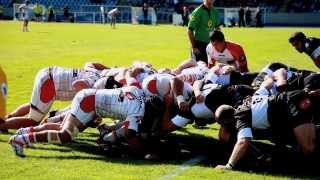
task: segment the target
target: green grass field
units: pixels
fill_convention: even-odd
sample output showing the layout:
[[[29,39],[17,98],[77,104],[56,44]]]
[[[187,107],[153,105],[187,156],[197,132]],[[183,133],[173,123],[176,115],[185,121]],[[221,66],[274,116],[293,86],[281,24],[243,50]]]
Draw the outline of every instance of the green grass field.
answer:
[[[7,107],[9,112],[19,105],[28,101],[31,95],[35,75],[41,68],[54,65],[70,67],[82,67],[86,61],[94,61],[102,63],[108,66],[125,66],[136,60],[144,60],[149,62],[157,68],[164,67],[174,68],[180,61],[189,58],[189,46],[185,28],[168,25],[151,26],[119,24],[115,30],[106,25],[92,24],[36,23],[30,22],[30,33],[21,33],[21,23],[0,21],[0,64],[6,72],[8,78],[9,92]],[[27,158],[18,158],[13,154],[7,142],[10,135],[6,134],[0,134],[0,179],[157,179],[176,172],[182,163],[191,158],[174,158],[157,162],[151,162],[128,158],[112,157],[102,154],[93,143],[98,134],[94,129],[88,129],[76,139],[74,143],[65,146],[47,145],[37,145],[38,149],[26,149]],[[306,55],[297,53],[288,42],[288,36],[295,31],[304,31],[307,35],[320,37],[320,28],[270,28],[262,29],[250,28],[244,29],[222,29],[227,39],[242,44],[247,55],[250,70],[257,71],[268,63],[276,60],[300,68],[318,70]],[[287,173],[271,174],[267,171],[257,172],[248,171],[244,172],[238,171],[231,172],[215,170],[216,161],[213,157],[220,156],[216,154],[202,162],[193,166],[177,175],[173,179],[257,179],[292,178],[298,175]],[[180,138],[185,143],[196,143],[208,153],[215,153],[219,147],[215,146],[218,125],[213,125],[203,130],[194,129],[191,125],[171,136],[171,139]],[[54,109],[62,107],[67,103],[55,103]],[[311,176],[302,174],[297,176],[301,178]]]

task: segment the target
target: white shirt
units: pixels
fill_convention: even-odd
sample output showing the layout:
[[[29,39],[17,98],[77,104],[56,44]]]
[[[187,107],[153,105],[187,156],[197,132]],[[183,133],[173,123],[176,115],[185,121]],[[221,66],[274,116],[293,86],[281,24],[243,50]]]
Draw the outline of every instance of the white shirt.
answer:
[[[252,97],[251,105],[252,119],[252,128],[257,129],[266,129],[270,128],[270,124],[268,120],[268,102],[269,92],[265,88],[261,88],[257,90],[257,91]]]
[[[109,117],[115,119],[124,120],[128,117],[132,116],[139,117],[143,117],[144,113],[144,103],[145,95],[142,90],[132,86],[130,87],[125,87],[117,89],[99,90],[96,93],[96,112],[97,116],[102,117]]]
[[[76,93],[76,92],[73,88],[73,83],[77,80],[84,80],[88,83],[86,84],[90,87],[93,87],[94,83],[100,78],[99,74],[92,72],[79,69],[75,69],[58,67],[52,67],[52,74],[55,86],[56,93],[57,99],[62,100],[72,100]]]
[[[29,18],[30,16],[31,11],[32,11],[31,7],[30,7],[25,4],[21,4],[19,7],[19,9],[21,12],[23,16],[23,18]]]
[[[230,62],[234,62],[234,58],[231,53],[229,49],[225,48],[223,52],[220,52],[215,49],[211,43],[209,43],[206,49],[207,54],[208,58],[208,64],[214,64],[216,63],[212,61],[214,60],[217,61],[217,62],[226,64],[230,64]]]

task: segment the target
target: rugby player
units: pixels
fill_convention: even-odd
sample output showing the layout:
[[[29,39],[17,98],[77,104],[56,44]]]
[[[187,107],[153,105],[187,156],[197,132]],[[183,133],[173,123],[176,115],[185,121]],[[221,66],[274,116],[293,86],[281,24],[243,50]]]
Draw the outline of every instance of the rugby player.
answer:
[[[221,31],[217,30],[213,31],[210,37],[210,42],[206,49],[207,54],[208,58],[208,64],[209,68],[210,68],[218,63],[233,65],[237,71],[244,72],[248,72],[249,70],[247,64],[247,59],[243,49],[240,45],[229,41],[226,41],[224,35]]]
[[[22,31],[24,32],[28,32],[29,31],[28,26],[28,25],[30,18],[30,13],[32,12],[32,8],[30,7],[28,6],[30,6],[30,2],[29,0],[25,0],[25,3],[20,5],[19,8],[20,12],[22,13],[23,27]]]
[[[138,124],[143,117],[145,112],[145,96],[144,91],[133,86],[129,87],[125,87],[117,89],[105,89],[101,90],[91,89],[86,89],[79,92],[72,101],[71,110],[64,120],[62,124],[48,123],[38,126],[19,129],[16,135],[12,136],[9,141],[16,155],[20,156],[24,156],[23,150],[24,146],[29,146],[34,143],[53,143],[62,144],[70,142],[76,137],[78,133],[83,131],[87,128],[88,124],[97,118],[112,118],[124,121],[125,131],[114,131],[108,134],[104,137],[104,141],[113,142],[122,137],[127,139],[133,150],[139,152],[141,148],[136,134],[138,130]]]
[[[304,33],[302,32],[295,32],[290,36],[289,41],[294,48],[299,52],[302,53],[306,53],[313,61],[315,65],[319,68],[320,68],[320,39],[313,37],[306,37]]]
[[[13,117],[6,120],[5,123],[0,124],[0,129],[17,129],[21,127],[26,127],[38,125],[49,111],[52,105],[55,100],[66,101],[72,100],[76,93],[81,90],[92,87],[96,81],[100,78],[99,72],[95,72],[82,69],[72,69],[53,66],[55,67],[45,68],[39,71],[35,79],[33,91],[30,103],[22,106],[23,109],[17,110],[14,112],[19,112],[18,115],[22,115],[21,111],[22,112],[27,112],[29,113],[27,117]]]
[[[220,106],[215,113],[217,122],[221,125],[219,136],[220,140],[225,141],[229,141],[233,130],[236,129],[237,135],[237,141],[227,164],[225,165],[219,165],[215,168],[222,169],[233,169],[246,153],[253,137],[252,129],[270,130],[272,134],[272,140],[278,143],[285,143],[289,142],[288,139],[294,139],[299,146],[301,147],[303,154],[307,155],[314,152],[316,139],[315,125],[312,121],[313,112],[312,107],[316,104],[318,104],[313,96],[319,96],[319,91],[313,91],[307,92],[303,90],[299,90],[280,93],[275,95],[270,95],[270,90],[273,85],[273,79],[267,78],[260,88],[255,93],[255,94],[236,109],[230,106],[224,105]]]

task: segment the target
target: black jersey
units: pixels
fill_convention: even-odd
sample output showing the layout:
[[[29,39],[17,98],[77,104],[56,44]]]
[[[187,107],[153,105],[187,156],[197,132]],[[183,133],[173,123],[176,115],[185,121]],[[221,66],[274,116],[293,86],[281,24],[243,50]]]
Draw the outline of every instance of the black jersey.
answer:
[[[243,104],[239,106],[236,110],[235,117],[236,122],[235,126],[238,132],[246,128],[259,129],[259,125],[264,122],[255,116],[253,111],[259,110],[260,117],[267,117],[266,121],[267,120],[270,125],[270,131],[272,135],[272,139],[276,141],[287,141],[288,139],[292,139],[293,132],[293,128],[305,123],[308,123],[312,121],[313,112],[312,105],[313,107],[312,100],[307,96],[309,95],[302,90],[298,90],[294,91],[286,92],[271,96],[267,97],[268,99],[268,104],[262,107],[267,111],[263,111],[260,109],[254,109],[253,107],[257,98],[249,98],[245,100]],[[261,101],[257,102],[258,103],[264,103]]]
[[[305,51],[303,51],[311,57],[315,55],[313,54],[318,54],[318,56],[320,52],[317,53],[317,51],[320,51],[320,39],[312,37],[308,38],[307,38],[305,42]]]

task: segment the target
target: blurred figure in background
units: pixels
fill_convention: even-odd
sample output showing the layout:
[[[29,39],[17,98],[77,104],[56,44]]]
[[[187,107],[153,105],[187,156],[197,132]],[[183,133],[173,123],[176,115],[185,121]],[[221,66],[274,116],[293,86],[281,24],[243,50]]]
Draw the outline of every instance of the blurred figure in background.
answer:
[[[43,12],[42,6],[38,3],[36,3],[34,7],[33,8],[33,9],[36,19],[37,22],[41,21]]]
[[[23,25],[23,30],[21,31],[26,32],[30,31],[28,29],[28,25],[30,18],[30,14],[32,10],[30,6],[30,2],[27,0],[25,2],[25,3],[20,5],[19,7],[19,11],[20,11],[22,15]]]
[[[183,22],[183,26],[188,26],[189,18],[189,10],[187,6],[183,6],[183,12],[182,16]]]
[[[48,15],[48,22],[52,22],[55,21],[54,11],[52,6],[49,6],[48,11],[49,12]]]
[[[101,16],[101,23],[104,24],[105,24],[105,9],[103,5],[100,6]]]
[[[238,10],[239,20],[239,25],[238,23],[239,27],[243,27],[241,26],[245,27],[245,11],[243,7],[242,6],[241,4],[239,11]]]
[[[112,9],[112,10],[108,12],[108,15],[111,19],[111,24],[110,24],[112,28],[114,28],[115,30],[116,24],[116,16],[119,11],[118,12],[118,8],[116,8]]]
[[[247,7],[245,12],[245,16],[246,26],[251,26],[251,12],[249,8],[250,7]]]
[[[69,9],[69,8],[66,4],[64,8],[63,7],[64,17],[65,21],[69,21],[70,16]]]
[[[148,16],[148,4],[146,3],[144,3],[142,8],[144,19],[144,24],[147,24]]]
[[[258,6],[257,8],[255,17],[256,19],[256,27],[263,27],[262,18],[262,12],[260,8]]]

